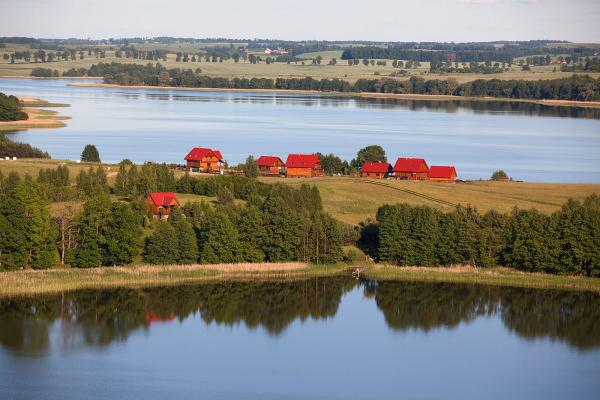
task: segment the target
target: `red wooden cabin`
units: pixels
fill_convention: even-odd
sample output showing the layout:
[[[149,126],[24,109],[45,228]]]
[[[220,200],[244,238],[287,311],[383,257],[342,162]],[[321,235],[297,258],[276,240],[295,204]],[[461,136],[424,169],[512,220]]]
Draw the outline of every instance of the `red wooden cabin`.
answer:
[[[457,178],[457,174],[456,170],[454,166],[431,166],[429,172],[429,179],[434,181],[449,182],[455,182]]]
[[[312,177],[323,176],[323,171],[319,156],[315,154],[310,155],[300,154],[289,154],[285,164],[287,171],[287,177]]]
[[[173,208],[180,205],[179,201],[173,192],[152,192],[147,196],[146,201],[147,208],[148,212],[152,212],[155,217],[160,218],[164,217],[168,219],[168,216],[171,212]]]
[[[428,179],[429,168],[425,160],[421,158],[398,158],[393,168],[393,172],[394,176],[398,179],[415,180],[424,180]]]
[[[386,162],[365,162],[361,169],[361,176],[369,178],[382,179],[386,177],[391,171],[391,165]]]
[[[256,161],[259,171],[262,176],[277,176],[285,174],[285,163],[279,157],[275,156],[260,156]]]
[[[195,147],[186,155],[184,159],[186,162],[186,170],[194,172],[222,173],[224,169],[224,161],[220,151],[207,148]]]

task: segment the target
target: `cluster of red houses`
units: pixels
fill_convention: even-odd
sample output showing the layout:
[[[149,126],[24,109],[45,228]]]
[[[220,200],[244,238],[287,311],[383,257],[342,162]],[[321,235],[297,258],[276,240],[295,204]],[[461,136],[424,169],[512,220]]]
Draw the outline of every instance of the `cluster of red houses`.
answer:
[[[454,182],[457,177],[456,169],[452,166],[428,166],[425,160],[421,158],[398,158],[394,166],[384,162],[368,162],[363,165],[359,175],[363,177],[381,179],[389,177],[398,179],[415,180],[429,180],[449,182]],[[289,154],[285,163],[279,156],[260,156],[256,161],[260,174],[264,176],[312,177],[323,176],[323,170],[319,156],[315,154]],[[223,173],[225,164],[221,152],[217,150],[196,147],[192,149],[185,157],[186,169],[193,172]]]
[[[420,158],[398,158],[394,166],[385,162],[368,162],[364,164],[361,170],[361,176],[365,177],[381,179],[388,177],[393,177],[397,179],[414,180],[429,180],[447,182],[454,182],[457,178],[457,173],[454,166],[433,166],[429,167],[424,159]]]
[[[414,180],[429,180],[447,182],[454,182],[457,178],[456,168],[452,166],[428,166],[425,160],[421,158],[398,158],[394,166],[386,162],[366,162],[362,167],[360,173],[362,177],[381,179],[390,177],[395,179]],[[279,156],[260,156],[256,161],[260,174],[264,176],[312,177],[323,176],[323,170],[319,156],[315,154],[289,154],[285,163]],[[186,170],[194,172],[223,173],[225,164],[221,151],[198,147],[193,149],[185,156]],[[181,205],[173,192],[153,192],[146,197],[147,210],[158,217],[167,218],[173,208]]]

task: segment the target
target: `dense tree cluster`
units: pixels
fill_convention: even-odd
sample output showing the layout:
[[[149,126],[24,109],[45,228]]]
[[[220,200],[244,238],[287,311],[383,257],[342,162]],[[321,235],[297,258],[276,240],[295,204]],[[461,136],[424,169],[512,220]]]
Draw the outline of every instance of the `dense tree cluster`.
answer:
[[[151,192],[168,192],[177,190],[177,181],[173,172],[166,164],[145,164],[140,167],[126,162],[120,162],[118,171],[113,189],[114,193],[123,197],[133,197],[144,196]],[[191,189],[184,193],[192,193]]]
[[[22,111],[22,106],[18,98],[12,95],[7,95],[1,92],[0,93],[0,121],[9,121],[24,120],[28,119],[27,113]]]
[[[48,68],[37,67],[32,69],[30,76],[35,77],[49,78],[58,77],[60,76],[58,70],[49,68]]]
[[[365,234],[363,245],[376,249],[377,259],[401,265],[436,265],[469,264],[479,266],[505,265],[527,271],[594,276],[600,276],[600,197],[592,195],[582,203],[570,200],[559,211],[549,215],[542,214],[535,210],[515,210],[508,215],[490,211],[481,216],[474,208],[459,207],[452,212],[444,213],[427,206],[411,206],[407,204],[380,207],[377,214],[377,223],[373,226],[363,228]],[[376,237],[372,232],[374,228],[377,233]]]
[[[170,218],[169,222],[159,223],[146,241],[145,254],[145,261],[162,264],[199,262],[204,263],[261,262],[304,261],[318,263],[333,263],[341,260],[343,239],[340,224],[322,210],[321,200],[318,189],[303,184],[298,190],[285,185],[274,185],[268,196],[256,204],[236,205],[230,202],[212,207],[205,203],[187,204],[182,208],[187,218],[178,217]],[[196,245],[189,241],[191,228],[195,234]],[[170,244],[170,251],[165,250],[165,242]]]

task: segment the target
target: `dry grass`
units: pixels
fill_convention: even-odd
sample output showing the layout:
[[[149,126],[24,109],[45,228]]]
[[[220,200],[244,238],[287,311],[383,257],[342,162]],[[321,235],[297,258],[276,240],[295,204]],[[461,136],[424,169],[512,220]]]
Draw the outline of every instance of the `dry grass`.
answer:
[[[386,280],[419,281],[465,283],[518,287],[541,288],[574,290],[591,291],[600,293],[600,278],[593,278],[577,276],[562,276],[539,273],[530,273],[502,267],[490,268],[477,268],[472,266],[462,265],[447,267],[402,267],[387,265],[373,265],[363,273],[368,279]]]

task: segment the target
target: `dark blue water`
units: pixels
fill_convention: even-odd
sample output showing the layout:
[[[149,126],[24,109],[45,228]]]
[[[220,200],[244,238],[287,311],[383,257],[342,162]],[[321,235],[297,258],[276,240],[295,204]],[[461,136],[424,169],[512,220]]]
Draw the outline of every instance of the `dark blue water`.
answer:
[[[148,289],[89,290],[30,298],[0,299],[0,398],[13,399],[188,399],[195,398],[234,399],[466,399],[596,399],[600,390],[600,295],[589,293],[448,284],[396,282],[361,282],[342,277],[290,282],[231,282]]]
[[[0,79],[0,92],[39,97],[52,101],[69,103],[72,107],[58,110],[71,117],[66,128],[24,131],[13,135],[14,139],[32,144],[48,151],[53,158],[78,159],[85,143],[97,144],[104,162],[117,162],[126,157],[136,162],[151,161],[181,163],[191,147],[200,146],[220,149],[230,164],[238,164],[249,155],[275,154],[284,157],[289,153],[313,152],[332,153],[349,160],[365,145],[380,144],[385,148],[390,160],[400,157],[424,157],[430,165],[455,165],[461,179],[487,179],[495,169],[504,169],[516,180],[555,182],[600,182],[600,112],[592,110],[539,106],[520,103],[428,102],[379,100],[311,95],[264,94],[187,91],[141,90],[69,87],[67,80]]]

